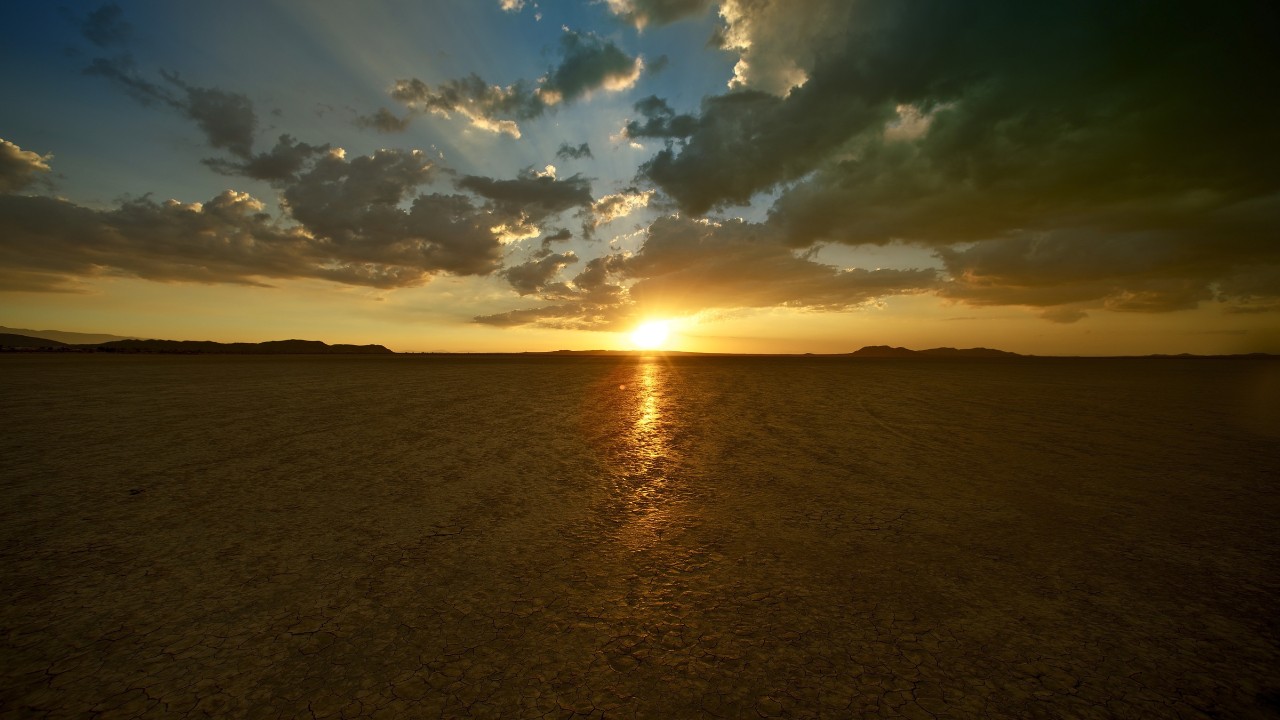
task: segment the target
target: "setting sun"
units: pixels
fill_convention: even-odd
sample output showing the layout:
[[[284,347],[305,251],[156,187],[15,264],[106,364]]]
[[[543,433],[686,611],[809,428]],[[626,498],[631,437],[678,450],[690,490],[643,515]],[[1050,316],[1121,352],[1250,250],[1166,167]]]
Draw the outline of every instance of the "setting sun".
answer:
[[[638,348],[648,350],[660,348],[666,341],[669,335],[669,323],[665,321],[650,321],[639,326],[631,335],[631,343]]]

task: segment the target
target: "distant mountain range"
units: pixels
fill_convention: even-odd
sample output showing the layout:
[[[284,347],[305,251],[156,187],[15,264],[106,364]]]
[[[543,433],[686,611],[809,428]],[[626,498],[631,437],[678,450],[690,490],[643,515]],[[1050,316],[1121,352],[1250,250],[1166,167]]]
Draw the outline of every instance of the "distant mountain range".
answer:
[[[140,339],[135,337],[96,333],[85,333],[50,330],[33,330],[0,326],[0,335],[7,334],[56,341],[63,344],[96,344],[119,340]]]
[[[942,347],[917,351],[899,347],[894,347],[882,345],[864,347],[848,354],[855,357],[882,358],[916,358],[927,357],[950,358],[964,357],[979,358],[1011,358],[1028,357],[1016,353],[988,348],[981,348],[959,349],[947,347]]]
[[[0,333],[0,347],[34,349],[61,348],[71,347],[69,344],[55,340],[10,333]]]
[[[20,349],[131,353],[212,354],[395,354],[389,348],[379,345],[328,344],[320,341],[298,340],[269,341],[260,343],[221,343],[210,341],[186,341],[123,339],[94,343],[66,343],[46,338],[33,337],[10,333],[0,333],[0,347]]]

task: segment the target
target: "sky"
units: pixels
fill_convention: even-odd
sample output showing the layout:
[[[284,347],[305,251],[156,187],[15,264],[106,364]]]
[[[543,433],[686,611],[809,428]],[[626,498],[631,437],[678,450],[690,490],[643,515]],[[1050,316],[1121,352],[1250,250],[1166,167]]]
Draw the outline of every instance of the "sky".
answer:
[[[361,3],[290,0],[58,2],[13,0],[0,11],[0,326],[177,339],[252,341],[293,338],[385,345],[397,351],[489,352],[627,348],[637,325],[666,320],[669,349],[713,352],[842,353],[868,345],[991,347],[1031,354],[1280,353],[1280,104],[1272,87],[1280,62],[1280,11],[1273,2],[774,0],[402,0]]]

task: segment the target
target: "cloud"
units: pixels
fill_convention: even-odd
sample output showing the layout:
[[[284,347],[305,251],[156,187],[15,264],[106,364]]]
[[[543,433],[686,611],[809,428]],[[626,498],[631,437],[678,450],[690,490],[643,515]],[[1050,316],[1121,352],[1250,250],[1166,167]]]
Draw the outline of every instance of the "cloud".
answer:
[[[40,155],[34,152],[22,150],[18,145],[0,138],[0,193],[16,192],[39,182],[52,171],[48,163],[53,155]]]
[[[416,78],[396,80],[390,96],[412,110],[449,117],[454,111],[467,118],[473,126],[497,133],[505,133],[517,138],[521,136],[517,120],[526,120],[540,116],[545,110],[545,106],[532,87],[524,81],[505,87],[489,84],[477,75],[472,74],[464,78],[451,80],[433,88]]]
[[[132,57],[126,54],[114,58],[96,57],[84,70],[85,74],[104,77],[114,82],[142,104],[151,105],[157,102],[176,110],[194,122],[203,133],[209,146],[227,151],[241,158],[250,158],[257,126],[257,116],[252,102],[243,94],[215,88],[200,87],[187,83],[176,73],[161,71],[163,84],[150,81],[142,77],[137,71]]]
[[[578,175],[559,181],[553,176],[536,174],[531,171],[526,171],[515,179],[501,180],[479,176],[463,176],[456,181],[457,187],[474,193],[489,200],[491,209],[504,219],[522,219],[529,222],[539,223],[554,215],[576,207],[591,207],[590,181]]]
[[[0,193],[0,290],[51,291],[74,289],[77,280],[114,274],[154,280],[260,284],[271,278],[314,278],[355,285],[389,288],[421,285],[437,274],[486,275],[501,269],[503,241],[512,233],[540,234],[537,224],[565,210],[591,205],[589,182],[576,176],[563,181],[528,173],[509,181],[468,175],[457,183],[476,195],[420,192],[437,178],[440,170],[421,151],[387,150],[349,159],[342,150],[304,144],[284,135],[271,152],[215,166],[222,171],[270,180],[281,190],[282,219],[273,217],[258,199],[230,189],[203,203],[157,202],[147,197],[127,201],[110,210],[99,210],[52,198]],[[46,160],[8,144],[0,145],[0,158],[16,160],[32,169]],[[528,268],[516,272],[516,281],[542,287]],[[6,161],[4,179],[23,178]],[[547,237],[547,243],[560,240],[567,230]],[[563,253],[558,262],[568,263],[572,253]]]
[[[623,134],[630,138],[654,138],[669,139],[686,138],[693,134],[697,126],[697,120],[694,116],[686,114],[677,115],[666,101],[656,96],[650,96],[635,103],[633,108],[645,118],[645,122],[631,120],[624,125]]]
[[[50,198],[0,195],[0,258],[6,268],[0,290],[63,290],[79,278],[118,275],[161,281],[260,284],[271,278],[314,278],[355,285],[388,288],[421,285],[437,272],[480,273],[496,270],[500,245],[465,198],[446,199],[442,210],[439,196],[421,196],[414,204],[414,210],[401,222],[403,232],[396,236],[344,236],[335,242],[316,237],[301,226],[282,226],[262,211],[263,205],[243,192],[227,191],[205,203],[156,202],[149,199],[131,200],[112,210],[101,211]]]
[[[477,318],[477,322],[505,326],[534,323],[557,327],[612,329],[639,315],[685,315],[711,309],[790,307],[817,310],[842,310],[864,305],[886,296],[925,292],[938,287],[937,272],[931,269],[888,270],[833,267],[793,253],[768,226],[736,220],[723,223],[667,216],[652,223],[642,246],[634,255],[615,254],[593,259],[571,284],[556,288],[554,296],[543,297],[556,304]]]
[[[590,147],[586,141],[577,146],[572,146],[567,143],[562,143],[556,153],[556,158],[567,160],[573,159],[592,158],[594,157]]]
[[[391,97],[414,111],[449,116],[455,112],[467,118],[473,126],[492,132],[521,137],[519,122],[541,117],[550,108],[561,103],[570,103],[588,97],[597,90],[620,91],[632,87],[639,78],[644,66],[642,58],[629,56],[614,44],[591,33],[580,33],[567,30],[561,36],[560,63],[535,83],[521,80],[507,86],[493,85],[474,73],[464,78],[450,80],[434,87],[417,78],[397,79],[391,91]]]
[[[630,287],[631,299],[648,310],[678,315],[713,308],[793,307],[828,310],[853,308],[883,296],[921,292],[936,286],[936,273],[933,269],[875,270],[829,266],[797,255],[763,225],[739,221],[713,222],[670,217],[657,220],[650,228],[645,243],[638,252],[617,265],[622,277],[636,280]]]
[[[560,101],[571,102],[600,89],[615,91],[630,89],[638,79],[644,67],[643,60],[638,57],[630,57],[611,41],[607,41],[592,33],[582,33],[567,31],[561,35],[561,49],[562,61],[548,76],[540,89],[540,94],[550,105]]]
[[[601,225],[626,216],[639,209],[647,207],[655,191],[639,191],[634,189],[628,191],[607,195],[594,202],[591,207],[596,225]]]
[[[358,127],[374,130],[381,133],[396,133],[406,131],[412,116],[399,117],[384,107],[369,115],[360,115],[356,117],[355,123]]]
[[[549,255],[551,246],[555,243],[564,242],[572,238],[572,232],[566,228],[561,228],[543,237],[541,241],[541,252]]]
[[[525,5],[525,0],[499,0],[499,5],[502,10],[506,12],[518,12],[522,10]]]
[[[851,128],[868,123],[876,109],[859,103],[840,104],[832,101],[811,82],[787,100],[759,91],[737,91],[704,99],[700,115],[695,120],[685,116],[670,116],[660,106],[644,125],[628,124],[626,131],[632,137],[658,136],[687,138],[677,147],[667,147],[641,166],[641,173],[674,199],[685,213],[702,214],[714,208],[748,203],[756,193],[772,188],[785,181],[798,179],[832,156]]]
[[[138,73],[133,57],[126,53],[111,58],[103,57],[94,58],[82,71],[86,75],[103,77],[115,83],[128,94],[140,103],[149,106],[158,102],[181,110],[180,100],[168,88],[145,79]]]
[[[1051,322],[1066,324],[1074,323],[1087,317],[1088,313],[1081,308],[1070,306],[1059,306],[1046,309],[1040,313],[1040,317]]]
[[[77,23],[84,38],[96,46],[104,48],[114,45],[126,45],[132,36],[132,27],[124,18],[123,11],[116,3],[106,3]]]
[[[417,188],[431,182],[436,174],[436,168],[420,150],[407,151],[383,149],[371,155],[348,159],[342,150],[330,150],[283,189],[282,203],[289,215],[315,236],[342,245],[358,245],[370,247],[400,246],[406,235],[407,212],[400,206],[414,197]]]
[[[252,102],[243,94],[212,87],[202,87],[188,83],[176,72],[160,71],[161,82],[148,80],[139,73],[132,55],[123,50],[113,57],[95,57],[82,71],[87,75],[103,77],[113,82],[141,104],[149,106],[158,103],[176,110],[194,122],[203,133],[209,145],[246,159],[251,156],[257,125],[257,116]],[[114,45],[126,48],[131,35],[131,26],[124,20],[122,8],[112,2],[101,7],[79,23],[83,35],[93,44],[104,49]]]
[[[146,198],[129,201],[112,210],[100,211],[53,198],[0,195],[0,258],[7,270],[1,290],[67,290],[74,278],[116,274],[165,281],[230,282],[253,283],[260,277],[316,276],[321,270],[306,238],[277,228],[261,210],[261,204],[244,194],[227,191],[202,204],[158,203]]]
[[[726,25],[716,38],[719,47],[738,53],[739,58],[728,86],[733,89],[750,89],[781,95],[806,82],[810,71],[836,46],[857,36],[859,42],[879,40],[864,28],[878,28],[877,16],[888,10],[907,10],[878,0],[853,4],[845,0],[722,0],[719,11]],[[910,52],[929,52],[914,45]]]
[[[238,175],[276,183],[284,183],[296,179],[297,174],[315,158],[329,152],[330,148],[328,144],[317,146],[298,141],[288,134],[280,135],[276,144],[271,150],[251,156],[243,160],[207,159],[202,162],[219,173],[230,175]]]
[[[1062,323],[1081,319],[1086,309],[1095,308],[1121,312],[1165,312],[1188,309],[1210,300],[1248,304],[1272,301],[1280,297],[1280,252],[1266,236],[1233,237],[1216,234],[1205,239],[1181,230],[1158,231],[1144,230],[1125,235],[1080,230],[1025,234],[977,243],[964,249],[942,248],[937,251],[952,279],[940,289],[940,295],[975,305],[1021,305],[1046,308],[1041,317]]]
[[[257,125],[257,117],[252,103],[245,95],[214,88],[205,88],[191,85],[185,82],[175,73],[162,72],[162,76],[170,83],[183,91],[185,95],[177,106],[203,131],[209,144],[215,148],[224,149],[239,157],[250,157]]]
[[[473,322],[505,328],[532,324],[559,329],[584,330],[597,330],[618,329],[627,317],[616,305],[593,305],[572,302],[562,304],[508,311],[503,313],[474,317]]]
[[[521,295],[544,293],[548,290],[552,280],[566,267],[570,264],[578,262],[577,256],[571,251],[559,254],[551,254],[517,265],[509,267],[502,272],[514,289]]]
[[[770,38],[792,48],[796,29],[817,18],[837,29],[835,39],[811,42],[806,82],[784,97],[745,90],[707,99],[686,145],[653,158],[647,170],[653,179],[692,213],[744,199],[817,170],[857,168],[868,149],[883,143],[887,125],[901,123],[900,106],[932,117],[920,140],[922,160],[952,185],[984,185],[997,178],[1045,184],[1055,176],[1067,178],[1073,191],[1087,190],[1086,174],[1120,185],[1115,167],[1133,167],[1146,182],[1169,170],[1184,191],[1201,177],[1257,184],[1269,170],[1247,160],[1258,148],[1276,146],[1260,123],[1237,127],[1228,115],[1206,109],[1231,106],[1247,69],[1267,60],[1265,43],[1244,24],[1246,14],[1228,9],[1204,14],[1205,30],[1180,21],[1177,11],[1150,17],[1139,8],[1118,9],[1086,3],[1055,7],[987,4],[806,1],[794,4],[728,2],[740,12],[731,21],[751,24],[753,49]],[[1218,38],[1242,32],[1245,40],[1225,48]],[[742,175],[739,182],[717,182],[722,175]],[[714,168],[732,166],[734,171],[717,173]]]
[[[766,223],[791,247],[809,247],[816,243],[879,244],[901,241],[937,248],[953,279],[939,293],[974,304],[1015,304],[1062,309],[1047,316],[1061,321],[1093,307],[1130,312],[1173,311],[1212,299],[1265,305],[1277,288],[1241,280],[1247,267],[1275,267],[1280,259],[1269,241],[1280,213],[1280,176],[1259,158],[1280,154],[1280,141],[1267,122],[1241,122],[1228,109],[1254,93],[1247,80],[1255,68],[1274,64],[1274,45],[1261,30],[1277,20],[1271,7],[1191,9],[1175,4],[1161,13],[1104,3],[1042,4],[797,0],[726,0],[720,8],[726,23],[725,45],[742,56],[732,91],[704,99],[698,113],[678,116],[660,97],[642,100],[625,133],[667,141],[640,171],[686,214],[695,216],[777,193]]]
[[[661,26],[692,16],[703,14],[715,4],[714,0],[606,0],[610,11],[638,29],[642,29],[649,25]]]

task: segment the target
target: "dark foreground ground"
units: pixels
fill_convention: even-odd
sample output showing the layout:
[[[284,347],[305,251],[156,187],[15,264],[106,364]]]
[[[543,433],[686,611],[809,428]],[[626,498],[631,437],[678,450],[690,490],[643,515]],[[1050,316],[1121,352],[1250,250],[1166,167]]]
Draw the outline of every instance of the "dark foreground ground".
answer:
[[[956,361],[730,358],[292,358],[0,356],[0,717],[550,717],[1264,718],[1280,713],[1280,363],[1263,361],[1126,360]]]

